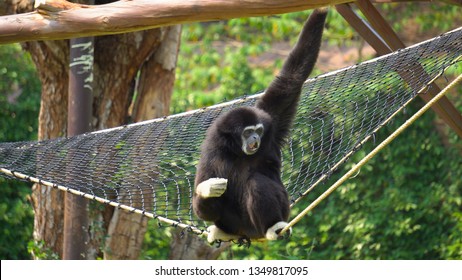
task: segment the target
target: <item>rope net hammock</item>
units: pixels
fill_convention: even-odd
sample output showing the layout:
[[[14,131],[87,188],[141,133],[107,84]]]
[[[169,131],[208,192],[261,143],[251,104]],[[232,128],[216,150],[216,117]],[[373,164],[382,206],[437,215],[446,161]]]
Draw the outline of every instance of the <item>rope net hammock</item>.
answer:
[[[195,170],[199,157],[199,150],[206,130],[218,115],[238,106],[253,105],[259,94],[206,108],[162,118],[73,137],[34,142],[0,143],[0,174],[6,177],[17,178],[56,188],[154,218],[171,225],[178,226],[199,234],[204,232],[208,225],[195,216],[192,209]],[[316,186],[320,184],[383,126],[418,94],[425,94],[430,84],[452,65],[459,65],[462,60],[462,27],[422,43],[370,61],[310,79],[305,83],[290,140],[282,152],[283,162],[282,176],[293,204]]]

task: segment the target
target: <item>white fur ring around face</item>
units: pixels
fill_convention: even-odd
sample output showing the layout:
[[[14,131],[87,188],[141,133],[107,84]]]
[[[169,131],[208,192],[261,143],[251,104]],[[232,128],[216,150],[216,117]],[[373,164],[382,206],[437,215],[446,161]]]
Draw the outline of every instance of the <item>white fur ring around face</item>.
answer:
[[[280,231],[288,225],[288,223],[283,221],[280,221],[268,229],[265,236],[267,240],[276,240],[280,238],[279,233]],[[290,236],[292,232],[292,231],[291,227],[286,234],[288,236]]]
[[[222,178],[211,178],[205,181],[204,181],[197,185],[196,190],[196,194],[204,198],[215,197],[219,197],[226,191],[227,185],[227,181],[229,180]]]

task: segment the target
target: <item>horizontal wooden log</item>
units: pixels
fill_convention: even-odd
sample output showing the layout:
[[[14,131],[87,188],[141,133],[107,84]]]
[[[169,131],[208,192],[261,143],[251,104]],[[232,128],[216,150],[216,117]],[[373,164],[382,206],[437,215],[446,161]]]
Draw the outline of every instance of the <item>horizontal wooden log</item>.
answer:
[[[38,40],[49,40],[64,39],[87,36],[93,36],[113,34],[143,30],[169,25],[205,21],[221,20],[245,17],[272,15],[305,10],[348,2],[353,0],[145,0],[119,1],[108,4],[95,6],[74,4],[63,0],[36,0],[35,4],[36,10],[33,12],[0,17],[0,44]]]

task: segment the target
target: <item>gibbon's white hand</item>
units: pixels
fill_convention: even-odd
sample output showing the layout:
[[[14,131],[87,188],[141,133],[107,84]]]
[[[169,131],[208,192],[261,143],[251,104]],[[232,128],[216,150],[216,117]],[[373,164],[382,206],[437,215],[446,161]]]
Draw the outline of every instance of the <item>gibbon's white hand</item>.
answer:
[[[226,191],[227,185],[228,180],[223,178],[211,178],[207,180],[200,183],[196,188],[196,194],[204,198],[217,197],[219,197]]]

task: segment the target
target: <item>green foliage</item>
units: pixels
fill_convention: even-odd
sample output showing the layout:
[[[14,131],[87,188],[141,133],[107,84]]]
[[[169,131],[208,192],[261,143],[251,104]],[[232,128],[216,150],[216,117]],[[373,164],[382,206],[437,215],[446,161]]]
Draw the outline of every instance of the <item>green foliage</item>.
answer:
[[[30,240],[28,244],[28,251],[29,251],[31,255],[33,255],[35,259],[40,260],[60,260],[59,255],[54,252],[53,251],[53,250],[46,246],[45,242],[43,241],[37,242],[33,240]]]
[[[251,249],[235,248],[223,258],[269,259],[462,259],[462,169],[461,150],[453,146],[444,146],[440,135],[434,132],[433,128],[435,116],[433,112],[429,112],[368,163],[355,178],[349,180],[294,227],[294,233],[290,240],[270,243],[254,244]],[[352,163],[357,162],[365,156],[365,151],[371,151],[373,143],[368,143],[363,150],[355,155],[351,161],[326,183],[309,196],[305,202],[298,205],[293,209],[292,218],[337,179],[352,167]],[[413,105],[406,114],[401,116],[390,126],[385,127],[377,136],[378,143],[391,133],[422,104],[418,102],[419,106]],[[457,138],[454,132],[447,137]]]
[[[177,79],[171,106],[171,113],[178,113],[193,109],[205,107],[227,100],[251,94],[265,89],[268,84],[281,67],[282,61],[278,58],[273,65],[255,65],[250,62],[263,54],[273,52],[273,43],[280,42],[294,43],[309,12],[297,12],[274,16],[233,19],[219,22],[186,24],[183,28],[181,49],[177,69]],[[391,3],[378,6],[392,23],[396,31],[403,31],[403,26],[416,26],[423,32],[438,30],[448,30],[452,26],[457,25],[459,12],[458,7],[439,3],[417,3],[403,4]],[[328,17],[328,23],[323,37],[328,45],[351,46],[361,39],[357,34],[337,12],[331,11]],[[430,16],[434,20],[427,20]],[[447,20],[437,20],[443,18]]]
[[[0,139],[3,141],[18,141],[36,138],[37,128],[37,122],[40,100],[40,84],[34,67],[29,57],[22,52],[19,45],[6,45],[0,47],[0,108],[3,108],[0,112]]]
[[[356,177],[349,180],[296,226],[292,238],[279,242],[253,243],[250,249],[234,246],[221,255],[221,259],[462,259],[462,174],[461,163],[462,145],[459,137],[449,129],[435,133],[435,114],[429,112],[364,167]],[[255,59],[264,53],[271,52],[275,42],[284,41],[293,44],[307,14],[302,12],[278,16],[232,20],[224,22],[185,25],[183,32],[183,39],[178,67],[178,80],[172,102],[172,111],[177,112],[211,105],[223,100],[254,93],[263,90],[281,67],[281,60],[271,65],[251,64]],[[377,5],[399,33],[417,29],[420,33],[429,32],[426,38],[458,26],[460,8],[440,3],[392,3]],[[333,11],[329,14],[328,25],[324,37],[329,45],[352,46],[360,39],[339,14]],[[325,183],[315,190],[292,210],[293,217],[374,147],[369,143]],[[398,117],[393,124],[382,129],[375,138],[376,143],[383,140],[420,105],[408,108],[406,113]],[[462,101],[460,93],[451,98],[462,109]],[[462,72],[460,68],[448,71],[448,76]],[[226,43],[226,47],[220,46],[219,41]]]
[[[460,6],[454,5],[450,5],[439,2],[424,3],[414,2],[408,2],[404,3],[392,3],[385,5],[376,5],[381,10],[383,15],[387,15],[386,18],[388,22],[393,23],[392,26],[394,30],[400,32],[407,28],[411,28],[415,27],[419,33],[436,32],[443,30],[448,30],[461,24],[460,11]]]
[[[296,226],[291,239],[278,242],[254,243],[249,249],[233,246],[220,257],[227,259],[462,259],[462,142],[451,130],[435,131],[435,115],[430,111],[363,168],[357,176],[349,180]],[[221,22],[189,24],[184,26],[175,90],[172,102],[172,113],[213,105],[222,101],[263,90],[281,67],[281,58],[270,64],[253,62],[261,56],[272,51],[274,42],[293,43],[307,15],[306,11],[277,16],[230,20]],[[18,45],[0,46],[0,142],[36,139],[40,86],[32,63]],[[31,188],[25,183],[0,179],[2,194],[0,198],[0,258],[5,259],[28,259],[31,254],[41,259],[54,259],[58,257],[46,250],[43,244],[32,241],[33,213],[27,200]],[[404,31],[404,26],[417,25],[420,32],[437,30],[446,31],[459,20],[460,8],[440,3],[379,4],[396,31]],[[156,220],[150,220],[141,259],[167,259],[171,238],[170,228],[159,228]],[[330,45],[350,45],[359,37],[336,12],[332,11],[329,16],[325,38]],[[293,217],[354,163],[360,160],[372,147],[370,142],[326,183],[318,188],[291,211]],[[376,143],[384,138],[412,113],[419,106],[414,106],[392,124],[381,130],[376,137]],[[450,97],[462,112],[462,90]],[[455,74],[462,72],[460,68],[447,73]]]
[[[155,219],[151,219],[148,223],[149,230],[146,233],[141,254],[140,259],[159,260],[164,260],[168,259],[168,257],[172,235],[171,232],[172,228],[163,226]]]
[[[35,69],[30,59],[21,49],[19,45],[6,45],[0,47],[0,142],[7,142],[36,139],[38,116],[38,112],[40,105],[40,86]],[[29,184],[21,182],[0,178],[0,188],[2,192],[0,199],[0,248],[0,259],[26,259],[30,258],[27,248],[27,244],[32,239],[33,213],[27,198],[31,193]]]
[[[460,214],[462,194],[462,176],[460,151],[452,147],[443,147],[440,136],[432,130],[434,113],[428,113],[376,157],[369,162],[359,175],[349,181],[320,209],[314,211],[310,228],[311,236],[324,236],[313,251],[313,258],[368,259],[425,259],[462,258],[461,251],[447,250],[461,245],[460,222],[453,216]],[[382,139],[397,128],[398,124],[410,116],[410,112],[379,133],[377,140]],[[364,154],[355,155],[353,162],[357,162]],[[330,254],[324,253],[331,247]],[[370,143],[366,149],[371,150]]]

